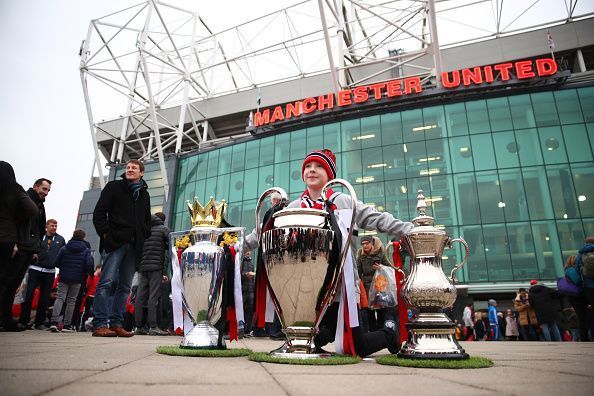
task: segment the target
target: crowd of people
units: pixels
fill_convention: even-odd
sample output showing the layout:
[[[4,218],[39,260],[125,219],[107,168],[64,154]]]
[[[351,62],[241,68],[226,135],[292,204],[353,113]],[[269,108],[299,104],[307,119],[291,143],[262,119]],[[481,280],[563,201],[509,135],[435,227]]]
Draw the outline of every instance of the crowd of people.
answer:
[[[77,228],[68,242],[57,232],[58,221],[46,218],[44,202],[51,189],[52,181],[40,177],[27,192],[18,184],[11,164],[0,161],[0,230],[0,329],[4,331],[47,330],[57,333],[91,330],[95,337],[131,337],[135,335],[173,335],[169,257],[169,234],[163,213],[152,214],[142,161],[130,160],[120,179],[109,182],[102,191],[93,214],[93,222],[100,239],[101,262],[96,263],[84,231]],[[594,271],[594,238],[588,238],[577,254],[565,262],[565,275],[557,290],[533,280],[528,288],[520,288],[512,302],[504,304],[506,311],[498,311],[496,300],[488,300],[488,309],[475,312],[473,304],[465,306],[456,334],[459,340],[590,341],[593,335]],[[377,350],[398,346],[398,312],[395,273],[380,239],[370,234],[359,237],[360,245],[354,246],[353,269],[355,273],[355,284],[346,286],[355,290],[358,321],[351,330],[353,353],[365,356]],[[350,198],[330,190],[322,197],[322,186],[337,176],[335,158],[330,150],[319,150],[307,155],[301,168],[306,191],[288,207],[324,208],[329,201],[333,211],[351,207]],[[253,262],[249,250],[256,246],[246,237],[246,251],[241,270],[245,322],[240,324],[245,335],[284,338],[277,318],[263,328],[252,319],[257,315],[254,298],[257,264]],[[397,240],[413,226],[358,202],[356,222],[359,228],[384,232]],[[335,340],[338,307],[337,300],[329,308],[316,337],[317,349]],[[353,305],[344,295],[346,306]]]

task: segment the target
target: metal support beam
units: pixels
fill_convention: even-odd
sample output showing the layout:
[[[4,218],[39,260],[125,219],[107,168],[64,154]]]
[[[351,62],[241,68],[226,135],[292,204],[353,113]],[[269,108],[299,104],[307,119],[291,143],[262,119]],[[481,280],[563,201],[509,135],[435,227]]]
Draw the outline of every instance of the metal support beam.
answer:
[[[431,41],[430,48],[433,54],[434,61],[435,65],[435,72],[436,84],[439,88],[441,85],[441,81],[442,63],[440,50],[438,36],[436,20],[435,4],[435,0],[427,0],[427,17],[429,21],[429,25],[431,37]]]

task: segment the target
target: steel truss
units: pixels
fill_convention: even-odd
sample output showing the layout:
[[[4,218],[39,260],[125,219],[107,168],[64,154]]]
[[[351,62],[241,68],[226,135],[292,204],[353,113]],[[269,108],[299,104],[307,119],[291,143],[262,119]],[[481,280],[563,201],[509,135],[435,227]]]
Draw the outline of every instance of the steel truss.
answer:
[[[166,198],[169,187],[165,166],[165,157],[197,149],[209,142],[216,142],[220,137],[212,127],[206,102],[211,98],[252,90],[282,82],[323,74],[329,75],[335,91],[365,83],[380,82],[388,72],[401,76],[420,76],[423,84],[438,85],[441,72],[440,42],[442,48],[511,34],[531,27],[520,23],[547,4],[546,0],[535,0],[518,5],[500,0],[306,0],[234,26],[214,32],[198,13],[162,1],[150,0],[91,21],[80,51],[80,74],[95,154],[96,166],[103,186],[104,181],[100,158],[100,151],[109,163],[119,163],[131,158],[146,160],[158,158],[162,172]],[[576,18],[577,0],[563,0],[563,15],[548,21],[539,20],[532,27],[562,23]],[[103,129],[104,120],[97,118],[119,114],[119,133]],[[474,16],[457,21],[455,16],[464,13]],[[451,35],[451,26],[459,34]],[[449,29],[438,32],[444,24]]]

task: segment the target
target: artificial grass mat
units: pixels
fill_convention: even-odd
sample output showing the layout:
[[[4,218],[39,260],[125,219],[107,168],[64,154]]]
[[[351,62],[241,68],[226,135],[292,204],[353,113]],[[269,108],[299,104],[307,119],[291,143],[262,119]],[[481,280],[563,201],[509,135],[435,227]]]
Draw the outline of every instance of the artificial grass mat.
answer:
[[[282,364],[305,365],[342,365],[359,363],[361,359],[357,357],[349,356],[337,356],[339,355],[323,358],[304,359],[294,358],[289,358],[275,357],[268,354],[268,353],[259,352],[257,353],[253,353],[248,356],[249,360],[257,362],[275,363]]]
[[[493,361],[487,358],[474,356],[464,360],[440,359],[426,359],[400,358],[395,355],[387,355],[376,358],[377,364],[408,367],[419,368],[453,369],[467,369],[486,368],[494,366]]]
[[[198,357],[238,357],[251,355],[252,351],[246,348],[224,349],[198,349],[182,348],[178,346],[160,346],[155,350],[160,354],[175,356]]]

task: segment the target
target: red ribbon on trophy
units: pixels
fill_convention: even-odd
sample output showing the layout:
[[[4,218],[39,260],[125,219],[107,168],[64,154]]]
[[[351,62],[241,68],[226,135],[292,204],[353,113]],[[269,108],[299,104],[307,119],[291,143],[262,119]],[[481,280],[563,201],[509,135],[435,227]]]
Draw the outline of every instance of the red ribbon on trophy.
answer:
[[[408,307],[402,296],[402,288],[403,274],[399,271],[395,271],[396,273],[397,297],[398,301],[398,305],[400,329],[400,344],[408,339],[406,327],[406,323],[408,322]],[[392,242],[393,248],[392,259],[395,267],[403,270],[403,262],[402,257],[400,253],[400,242]]]

